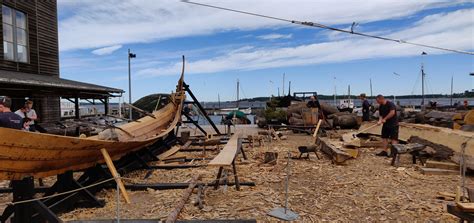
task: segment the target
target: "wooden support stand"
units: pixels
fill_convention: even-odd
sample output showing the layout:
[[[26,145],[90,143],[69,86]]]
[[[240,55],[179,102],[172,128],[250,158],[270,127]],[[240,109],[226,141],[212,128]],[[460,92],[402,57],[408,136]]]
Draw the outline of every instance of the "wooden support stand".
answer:
[[[120,191],[122,192],[122,196],[124,197],[125,201],[127,204],[131,203],[127,192],[121,179],[120,180],[120,176],[117,171],[110,156],[105,148],[101,149],[101,151],[103,156],[107,166],[108,166],[109,170],[114,178],[116,182],[119,186]]]
[[[413,143],[411,144],[393,144],[391,147],[392,160],[391,163],[392,166],[398,167],[400,162],[400,155],[408,153],[412,155],[413,164],[416,164],[417,157],[420,161],[423,166],[424,162],[420,155],[421,151],[423,151],[424,150],[426,146],[417,143]]]

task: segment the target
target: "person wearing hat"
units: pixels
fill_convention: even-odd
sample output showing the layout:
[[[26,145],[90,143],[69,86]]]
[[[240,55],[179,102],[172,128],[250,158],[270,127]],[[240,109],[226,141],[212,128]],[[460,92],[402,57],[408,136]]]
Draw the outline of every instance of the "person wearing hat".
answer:
[[[24,122],[24,129],[29,131],[34,132],[36,131],[35,124],[35,120],[37,120],[37,115],[35,111],[32,107],[33,107],[33,101],[29,100],[28,99],[25,103],[24,107],[20,109],[15,112],[16,114],[23,118]]]
[[[370,106],[371,106],[369,102],[366,97],[366,95],[367,94],[364,93],[360,94],[360,98],[362,101],[362,114],[363,112],[362,119],[364,121],[369,121],[370,119]]]
[[[16,114],[12,112],[10,108],[12,103],[11,99],[9,97],[3,96],[4,97],[0,97],[0,127],[16,129],[21,130],[23,127],[22,118]]]

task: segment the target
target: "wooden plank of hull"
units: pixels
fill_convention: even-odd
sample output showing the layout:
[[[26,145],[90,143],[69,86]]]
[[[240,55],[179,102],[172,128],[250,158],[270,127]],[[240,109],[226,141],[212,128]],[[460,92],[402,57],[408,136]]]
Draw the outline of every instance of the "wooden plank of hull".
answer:
[[[80,170],[105,162],[100,151],[102,148],[106,148],[113,160],[116,160],[130,152],[135,151],[152,144],[161,138],[166,137],[175,127],[180,120],[182,106],[184,99],[181,93],[179,98],[172,94],[172,100],[178,100],[168,104],[163,108],[153,113],[157,118],[146,117],[139,119],[139,122],[134,122],[126,124],[120,127],[128,133],[118,130],[114,130],[119,136],[118,141],[104,140],[100,140],[97,136],[86,138],[79,138],[28,132],[4,128],[0,128],[0,180],[12,180],[21,179],[26,176],[41,177],[45,177],[60,174],[70,170]]]
[[[399,135],[399,139],[403,141],[407,141],[410,137],[415,136],[428,141],[438,144],[442,145],[452,150],[454,154],[451,158],[452,161],[459,163],[461,155],[462,149],[461,147],[463,143],[466,143],[465,154],[466,164],[469,169],[474,169],[474,133],[433,126],[420,124],[400,123]],[[365,133],[380,135],[381,133],[381,125],[376,127],[365,131]],[[360,128],[362,129],[374,123],[364,123]]]

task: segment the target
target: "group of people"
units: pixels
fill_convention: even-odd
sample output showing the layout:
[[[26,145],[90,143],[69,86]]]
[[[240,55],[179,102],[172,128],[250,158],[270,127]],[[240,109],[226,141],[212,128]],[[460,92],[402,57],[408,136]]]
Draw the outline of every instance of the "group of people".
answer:
[[[396,106],[394,103],[388,100],[382,95],[377,95],[376,100],[379,106],[378,110],[379,112],[379,118],[377,124],[382,125],[382,129],[381,134],[383,141],[383,150],[375,155],[380,156],[390,156],[389,144],[398,144],[399,127]],[[367,99],[366,94],[360,94],[360,98],[362,101],[362,121],[370,121],[370,113],[372,105]],[[321,110],[321,106],[319,102],[315,96],[311,96],[307,104],[308,107],[319,108],[317,109]]]
[[[29,131],[34,132],[36,131],[35,122],[38,118],[36,113],[33,107],[33,103],[31,100],[27,100],[22,108],[14,112],[11,111],[12,101],[9,97],[4,96],[0,98],[0,127],[10,128],[15,129]]]

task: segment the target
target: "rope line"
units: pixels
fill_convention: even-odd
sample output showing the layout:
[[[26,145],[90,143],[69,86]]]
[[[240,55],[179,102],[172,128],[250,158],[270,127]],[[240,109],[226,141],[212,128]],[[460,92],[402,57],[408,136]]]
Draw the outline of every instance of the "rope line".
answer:
[[[43,200],[46,199],[69,194],[76,192],[103,184],[113,180],[115,180],[115,178],[111,178],[109,179],[92,184],[87,186],[78,188],[73,190],[67,191],[60,193],[55,194],[48,196],[26,200],[16,201],[18,202],[12,202],[0,203],[0,206],[10,205],[14,205],[26,203]]]
[[[182,0],[182,2],[195,5],[211,8],[227,11],[243,14],[259,17],[275,20],[286,22],[299,25],[314,27],[350,34],[371,38],[388,41],[394,42],[402,44],[406,44],[418,46],[428,48],[446,51],[457,53],[470,55],[474,55],[474,52],[459,50],[452,49],[430,45],[420,43],[410,42],[405,40],[399,39],[395,39],[386,37],[367,34],[366,33],[356,32],[352,29],[350,31],[329,26],[318,23],[312,22],[305,22],[294,20],[290,20],[288,19],[271,16],[260,14],[244,11],[233,9],[217,6],[195,2],[190,1],[186,0]]]

